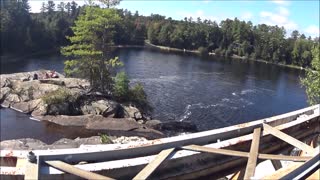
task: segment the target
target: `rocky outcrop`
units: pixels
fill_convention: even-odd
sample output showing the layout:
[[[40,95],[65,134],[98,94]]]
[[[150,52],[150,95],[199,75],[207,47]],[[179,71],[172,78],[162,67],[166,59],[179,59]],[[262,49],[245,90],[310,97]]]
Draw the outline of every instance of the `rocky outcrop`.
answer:
[[[121,104],[111,99],[109,95],[91,91],[90,84],[87,80],[74,78],[66,78],[59,73],[59,78],[44,79],[46,70],[32,72],[9,74],[0,74],[1,84],[0,102],[2,107],[9,107],[21,112],[30,114],[36,119],[50,122],[64,126],[77,126],[93,132],[133,136],[140,136],[152,139],[164,137],[164,135],[161,131],[167,131],[180,132],[187,131],[192,132],[197,130],[194,124],[186,122],[170,122],[162,123],[159,121],[151,121],[134,106]],[[31,147],[33,143],[26,140],[21,143],[13,144],[16,147],[20,146],[27,147],[26,142]],[[37,73],[40,78],[37,80],[32,80],[33,74]],[[62,141],[54,145],[60,145],[67,141],[60,140]]]
[[[8,140],[2,141],[0,143],[0,150],[9,150],[13,149],[18,150],[38,150],[55,149],[76,148],[85,145],[109,144],[111,143],[116,144],[126,144],[134,142],[144,142],[148,140],[146,138],[134,136],[130,137],[123,136],[119,137],[110,136],[106,137],[111,140],[108,142],[104,142],[100,136],[92,136],[94,137],[82,138],[70,139],[64,138],[57,141],[51,144],[46,144],[39,140],[28,138],[12,140]]]

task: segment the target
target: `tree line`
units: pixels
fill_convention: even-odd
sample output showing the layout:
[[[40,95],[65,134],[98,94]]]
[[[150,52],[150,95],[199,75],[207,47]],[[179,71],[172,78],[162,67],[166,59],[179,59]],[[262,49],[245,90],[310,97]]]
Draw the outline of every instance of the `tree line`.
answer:
[[[190,17],[179,21],[156,14],[152,14],[149,16],[141,16],[138,12],[132,13],[128,10],[116,9],[117,14],[121,17],[121,22],[116,24],[113,39],[114,45],[143,45],[145,40],[149,40],[152,44],[191,50],[200,50],[205,53],[210,52],[223,56],[229,56],[236,55],[256,59],[260,59],[275,63],[290,64],[306,67],[310,66],[312,58],[311,50],[319,42],[319,38],[312,39],[311,37],[307,37],[296,30],[291,33],[290,37],[286,37],[286,31],[283,27],[271,26],[265,24],[253,25],[251,21],[245,22],[235,18],[234,20],[228,19],[221,21],[219,25],[216,21],[198,19],[194,20]],[[1,0],[1,44],[2,42],[1,54],[6,53],[18,53],[35,52],[51,50],[58,50],[60,46],[64,46],[71,43],[66,37],[74,35],[71,29],[78,16],[82,13],[85,6],[79,7],[76,2],[72,2],[55,4],[53,0],[42,4],[41,13],[30,13],[30,7],[27,0],[10,0],[12,1]],[[100,0],[110,7],[116,5],[120,0]]]

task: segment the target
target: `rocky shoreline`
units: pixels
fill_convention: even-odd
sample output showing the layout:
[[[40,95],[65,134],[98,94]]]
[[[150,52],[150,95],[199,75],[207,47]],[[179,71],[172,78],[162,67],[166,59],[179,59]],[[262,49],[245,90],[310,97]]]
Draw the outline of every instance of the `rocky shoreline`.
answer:
[[[61,74],[58,73],[59,78],[45,78],[45,74],[49,70],[41,70],[29,72],[0,75],[1,83],[0,103],[2,107],[10,108],[23,113],[30,114],[32,119],[40,121],[46,121],[64,126],[80,127],[100,134],[104,134],[122,136],[135,136],[144,137],[148,139],[153,139],[165,137],[167,131],[178,132],[193,132],[197,131],[197,127],[193,124],[189,122],[177,122],[173,121],[164,123],[158,120],[152,120],[138,109],[129,103],[123,104],[117,102],[107,95],[91,91],[90,84],[87,80],[75,78],[66,78]],[[34,81],[30,78],[36,73],[40,78]]]

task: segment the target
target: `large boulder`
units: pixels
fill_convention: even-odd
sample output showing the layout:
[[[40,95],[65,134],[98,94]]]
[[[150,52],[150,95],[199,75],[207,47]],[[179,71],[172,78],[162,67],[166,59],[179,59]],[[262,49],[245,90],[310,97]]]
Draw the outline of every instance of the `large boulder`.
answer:
[[[10,92],[11,90],[11,88],[7,87],[3,87],[2,89],[1,87],[0,94],[0,102],[2,102]]]
[[[46,104],[41,100],[40,102],[31,114],[33,116],[43,116],[47,114],[47,111],[48,105]]]
[[[39,106],[43,103],[41,99],[35,99],[37,100],[33,100],[26,102],[14,103],[16,104],[11,105],[11,108],[22,112],[25,113],[30,113],[34,111],[35,109],[39,108]]]
[[[87,115],[85,114],[101,115],[105,117],[116,117],[119,112],[117,111],[121,111],[121,107],[120,104],[114,101],[108,100],[99,100],[97,101],[85,102],[81,109],[82,114]]]
[[[124,118],[132,118],[136,120],[141,120],[143,117],[140,111],[140,110],[135,107],[131,106],[123,106],[125,114],[124,112]]]

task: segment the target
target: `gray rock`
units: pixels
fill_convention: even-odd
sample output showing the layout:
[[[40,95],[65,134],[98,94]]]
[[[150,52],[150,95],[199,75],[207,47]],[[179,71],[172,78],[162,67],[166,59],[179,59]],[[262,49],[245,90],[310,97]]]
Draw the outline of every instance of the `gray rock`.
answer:
[[[11,149],[18,150],[24,150],[41,149],[45,149],[46,144],[39,140],[27,138],[24,139],[10,140],[1,141],[0,144],[0,146],[1,150],[13,150]]]
[[[159,124],[161,124],[161,121],[157,120],[150,120],[146,122],[145,125],[151,128],[153,128]]]
[[[86,115],[86,114],[101,115],[105,117],[115,117],[119,110],[122,110],[119,108],[121,108],[119,104],[117,102],[109,100],[101,100],[97,101],[93,101],[88,103],[86,103],[81,108],[82,113]]]
[[[42,105],[42,100],[40,99],[35,99],[37,100],[33,100],[26,102],[22,102],[13,104],[11,107],[12,108],[20,111],[24,113],[30,113],[36,109],[41,103]]]
[[[31,115],[35,117],[36,116],[43,116],[47,114],[47,111],[48,105],[46,104],[41,100],[40,102],[31,114]]]
[[[20,99],[19,95],[15,94],[8,94],[5,100],[9,102],[11,103],[9,104],[13,103],[17,103],[21,102],[21,97]]]
[[[1,87],[0,94],[0,102],[2,102],[10,92],[11,90],[11,88],[7,87],[3,87],[2,89]]]
[[[135,118],[133,119],[138,120],[142,119],[142,116],[140,111],[136,107],[130,106],[123,106],[124,110],[125,114],[124,112],[124,117],[127,118]]]

